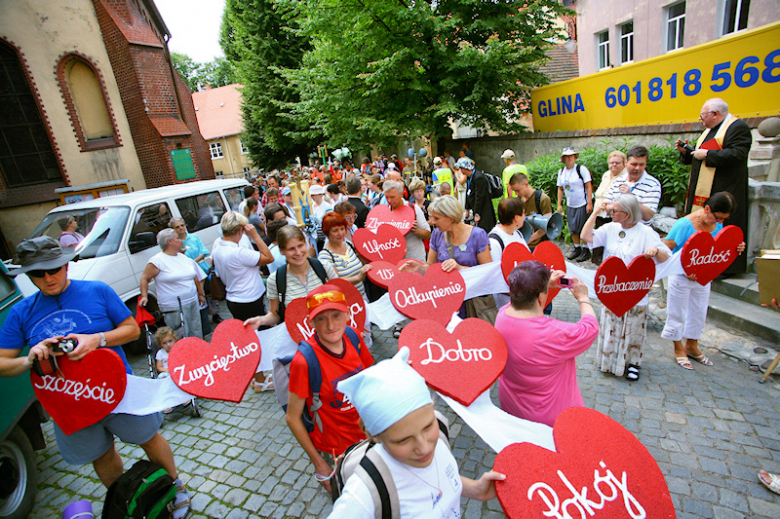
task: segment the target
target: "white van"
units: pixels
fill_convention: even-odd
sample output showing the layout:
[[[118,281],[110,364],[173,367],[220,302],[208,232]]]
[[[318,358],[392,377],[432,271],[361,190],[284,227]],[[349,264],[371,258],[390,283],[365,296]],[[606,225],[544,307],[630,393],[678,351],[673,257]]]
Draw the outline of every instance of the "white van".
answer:
[[[75,247],[79,259],[69,264],[68,278],[79,280],[100,280],[111,286],[133,312],[135,312],[141,274],[151,257],[159,251],[156,237],[158,232],[167,227],[171,217],[181,217],[185,222],[189,233],[197,234],[209,250],[221,233],[219,225],[221,217],[228,209],[236,211],[243,198],[243,188],[250,184],[243,179],[201,181],[140,191],[61,206],[51,210],[33,232],[31,237],[47,235],[59,240],[72,218],[79,224],[75,232],[85,237]],[[156,307],[153,285],[150,289],[150,300],[152,307]]]

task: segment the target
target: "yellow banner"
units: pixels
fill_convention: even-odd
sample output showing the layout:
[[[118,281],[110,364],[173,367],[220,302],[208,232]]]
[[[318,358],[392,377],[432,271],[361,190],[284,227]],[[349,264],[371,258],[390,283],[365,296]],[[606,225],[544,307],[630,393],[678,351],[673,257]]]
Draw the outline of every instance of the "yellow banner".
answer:
[[[780,21],[757,29],[728,36],[705,44],[533,90],[532,97],[534,130],[544,132],[697,122],[700,108],[708,98],[721,97],[729,104],[730,112],[741,118],[780,115]]]

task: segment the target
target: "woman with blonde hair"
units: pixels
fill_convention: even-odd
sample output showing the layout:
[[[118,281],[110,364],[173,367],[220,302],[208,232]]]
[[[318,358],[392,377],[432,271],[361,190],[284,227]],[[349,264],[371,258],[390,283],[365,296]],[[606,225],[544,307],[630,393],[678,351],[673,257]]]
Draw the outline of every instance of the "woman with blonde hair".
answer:
[[[608,156],[608,170],[604,172],[600,183],[595,193],[595,200],[594,207],[598,208],[602,206],[606,196],[610,191],[611,186],[618,177],[625,173],[625,167],[627,159],[626,154],[618,150],[614,150]],[[606,224],[612,221],[611,216],[604,209],[598,212],[594,229],[597,229]],[[591,261],[598,266],[601,263],[603,258],[603,247],[593,248]]]

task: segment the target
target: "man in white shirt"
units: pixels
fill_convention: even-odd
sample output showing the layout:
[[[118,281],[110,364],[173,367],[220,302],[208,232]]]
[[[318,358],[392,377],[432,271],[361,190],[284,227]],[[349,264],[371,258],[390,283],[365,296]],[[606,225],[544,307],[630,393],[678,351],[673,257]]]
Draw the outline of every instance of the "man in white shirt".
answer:
[[[646,168],[649,152],[644,146],[634,146],[627,152],[628,160],[625,173],[616,178],[605,198],[609,203],[607,210],[611,209],[611,202],[620,193],[626,194],[630,193],[636,196],[640,204],[640,210],[643,224],[650,225],[653,216],[657,211],[661,196],[662,190],[661,184],[657,179],[646,172]]]
[[[565,195],[567,210],[568,229],[571,234],[574,248],[567,257],[569,260],[584,261],[590,259],[590,249],[581,246],[580,233],[589,215],[593,209],[593,202],[592,195],[593,191],[591,174],[584,165],[575,164],[579,154],[571,147],[567,147],[562,150],[561,160],[565,165],[558,171],[557,184],[557,212],[562,213],[562,203]]]
[[[312,199],[314,207],[313,212],[314,216],[321,222],[324,215],[329,212],[333,211],[333,205],[329,201],[325,200],[325,189],[320,185],[312,185],[309,189],[309,193]]]

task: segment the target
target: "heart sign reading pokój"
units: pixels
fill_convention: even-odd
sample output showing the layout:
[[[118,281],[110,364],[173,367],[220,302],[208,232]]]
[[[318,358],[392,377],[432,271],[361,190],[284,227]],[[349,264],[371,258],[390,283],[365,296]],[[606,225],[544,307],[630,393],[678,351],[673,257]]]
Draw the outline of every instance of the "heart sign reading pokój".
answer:
[[[725,227],[718,233],[716,238],[706,231],[697,231],[689,238],[683,247],[680,259],[684,270],[687,275],[696,275],[696,281],[703,286],[710,282],[723,272],[738,256],[737,248],[744,238],[742,230],[736,226],[730,225]]]
[[[261,359],[261,349],[256,331],[237,319],[228,319],[220,323],[213,333],[211,343],[195,337],[184,338],[176,342],[170,353],[168,364],[171,377],[178,387],[189,394],[208,399],[240,402],[255,373]]]
[[[285,325],[292,339],[296,344],[302,341],[306,341],[314,335],[315,330],[308,320],[307,298],[299,298],[290,302],[285,309]],[[364,329],[366,317],[366,304],[359,291],[348,281],[339,278],[328,280],[328,284],[337,286],[345,296],[347,304],[350,309],[350,315],[347,324],[360,334]]]
[[[445,325],[451,320],[453,313],[459,310],[465,298],[466,288],[464,279],[456,269],[448,273],[442,271],[441,262],[428,267],[424,276],[410,272],[398,272],[390,281],[388,288],[390,299],[395,308],[402,314],[411,319],[430,319]]]
[[[415,220],[416,214],[415,210],[407,205],[403,205],[393,211],[389,205],[379,204],[368,213],[366,221],[365,228],[371,231],[375,231],[383,224],[388,224],[398,229],[402,235],[406,235],[411,229]]]
[[[559,270],[566,271],[565,259],[560,249],[551,241],[545,241],[536,246],[532,254],[527,247],[519,243],[512,243],[507,246],[503,252],[501,260],[501,267],[504,278],[508,284],[508,278],[509,274],[516,265],[524,261],[533,260],[539,261],[547,266],[552,270]],[[549,304],[557,295],[560,291],[559,287],[548,291],[547,299],[545,305]]]
[[[632,260],[628,267],[620,258],[613,256],[604,260],[597,270],[594,283],[596,294],[601,302],[618,317],[622,316],[642,300],[649,292],[654,282],[655,276],[655,262],[640,255]]]
[[[515,443],[504,448],[496,457],[493,469],[506,475],[506,479],[495,483],[497,496],[505,513],[510,519],[577,518],[586,517],[590,519],[624,518],[672,519],[676,517],[673,503],[662,472],[649,452],[635,436],[617,422],[597,411],[582,407],[572,407],[563,411],[554,422],[553,434],[557,453],[529,443]]]
[[[505,368],[507,360],[507,346],[502,336],[494,327],[484,320],[475,318],[467,318],[459,323],[451,335],[441,323],[427,320],[416,320],[404,327],[399,339],[399,349],[405,346],[409,347],[411,365],[426,381],[430,387],[464,405],[468,406],[494,383]]]
[[[371,264],[371,269],[366,273],[369,280],[382,288],[387,289],[390,281],[398,272],[398,268],[395,264],[384,261],[373,261]]]
[[[124,364],[118,354],[109,349],[101,348],[91,352],[79,361],[70,360],[66,355],[58,356],[57,360],[62,376],[56,371],[40,378],[33,370],[30,376],[34,392],[40,403],[64,433],[68,435],[98,422],[112,411],[124,397],[127,383],[127,376]]]
[[[397,228],[387,224],[382,224],[373,232],[365,228],[357,230],[353,237],[355,247],[360,255],[372,262],[377,261],[384,261],[392,263],[396,263],[405,257],[406,251],[406,242],[402,233]]]

